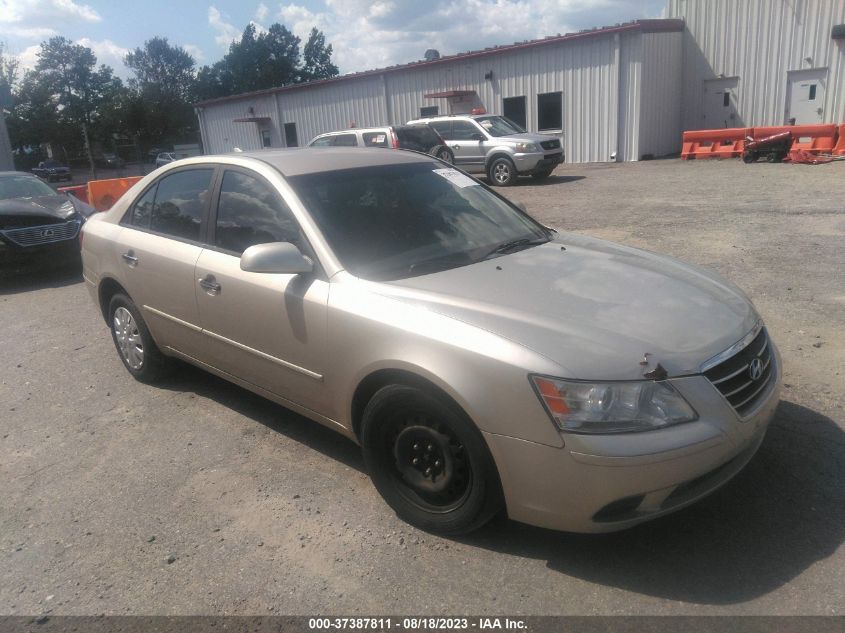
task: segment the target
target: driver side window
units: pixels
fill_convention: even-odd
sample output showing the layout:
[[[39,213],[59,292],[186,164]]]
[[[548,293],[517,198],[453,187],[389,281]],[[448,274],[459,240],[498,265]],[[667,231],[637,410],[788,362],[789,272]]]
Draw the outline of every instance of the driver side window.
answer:
[[[264,181],[242,172],[226,170],[223,177],[217,211],[214,239],[215,246],[239,255],[249,247],[258,244],[272,242],[291,242],[300,247],[301,243],[299,227],[294,216],[278,194]]]
[[[474,124],[464,121],[452,121],[451,140],[473,140],[473,135],[480,135],[481,133],[479,129]]]

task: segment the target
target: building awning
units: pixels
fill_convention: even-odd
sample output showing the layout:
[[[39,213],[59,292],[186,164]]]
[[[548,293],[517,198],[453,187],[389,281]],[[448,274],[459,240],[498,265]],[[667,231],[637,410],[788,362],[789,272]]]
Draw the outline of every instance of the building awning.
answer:
[[[429,98],[450,98],[457,97],[470,96],[476,94],[476,90],[451,90],[447,91],[432,93],[425,94],[424,97]]]
[[[233,122],[243,122],[250,123],[265,124],[270,122],[272,118],[264,116],[265,117],[249,117],[239,118],[233,119]]]

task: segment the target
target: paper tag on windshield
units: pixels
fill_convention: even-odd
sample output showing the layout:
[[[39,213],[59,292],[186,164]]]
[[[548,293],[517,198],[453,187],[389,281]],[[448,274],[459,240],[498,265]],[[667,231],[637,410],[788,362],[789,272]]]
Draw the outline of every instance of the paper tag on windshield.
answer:
[[[454,169],[445,168],[443,169],[434,169],[433,172],[448,180],[453,184],[460,188],[463,188],[480,184],[478,182],[466,175]]]

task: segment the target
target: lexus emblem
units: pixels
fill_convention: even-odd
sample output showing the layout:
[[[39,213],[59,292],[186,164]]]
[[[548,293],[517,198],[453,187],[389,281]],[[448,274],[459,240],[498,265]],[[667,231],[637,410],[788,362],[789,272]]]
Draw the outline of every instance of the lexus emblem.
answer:
[[[55,236],[55,231],[52,229],[45,229],[41,231],[41,237],[46,238],[50,238]]]
[[[751,362],[749,366],[749,375],[752,380],[756,381],[760,379],[763,373],[763,364],[760,358],[754,358]]]

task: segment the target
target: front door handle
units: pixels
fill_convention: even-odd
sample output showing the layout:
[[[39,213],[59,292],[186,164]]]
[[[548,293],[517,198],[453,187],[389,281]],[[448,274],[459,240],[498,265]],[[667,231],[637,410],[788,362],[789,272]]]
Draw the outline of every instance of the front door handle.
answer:
[[[132,267],[136,266],[138,262],[138,257],[134,255],[133,251],[131,250],[127,252],[122,254],[122,257],[127,264]]]
[[[208,275],[204,278],[197,279],[199,284],[210,296],[215,296],[220,294],[222,288],[220,284],[216,282],[216,281],[213,275]]]

